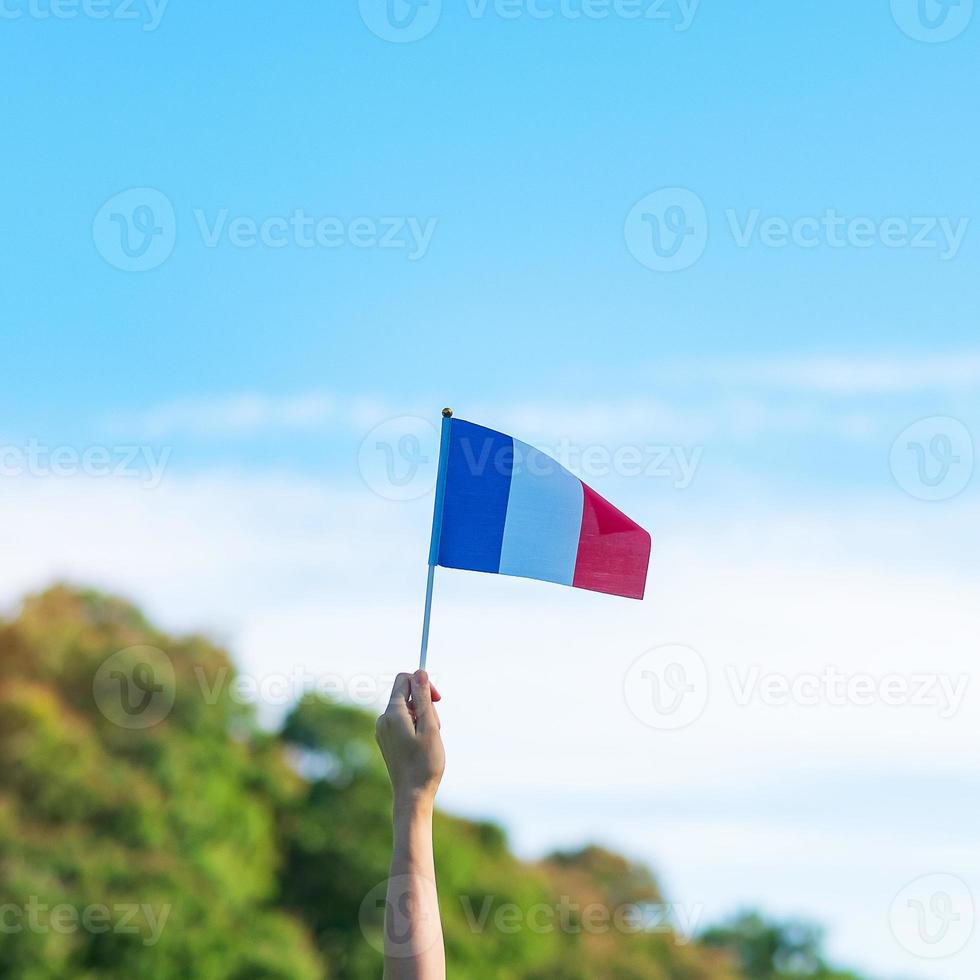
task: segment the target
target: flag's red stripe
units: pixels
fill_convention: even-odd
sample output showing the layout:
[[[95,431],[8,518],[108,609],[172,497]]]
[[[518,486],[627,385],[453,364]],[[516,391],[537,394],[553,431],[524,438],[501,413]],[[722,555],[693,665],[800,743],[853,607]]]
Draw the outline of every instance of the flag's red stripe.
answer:
[[[651,539],[648,533],[589,487],[583,483],[584,501],[581,531],[573,581],[574,587],[639,599],[643,598],[651,548]]]

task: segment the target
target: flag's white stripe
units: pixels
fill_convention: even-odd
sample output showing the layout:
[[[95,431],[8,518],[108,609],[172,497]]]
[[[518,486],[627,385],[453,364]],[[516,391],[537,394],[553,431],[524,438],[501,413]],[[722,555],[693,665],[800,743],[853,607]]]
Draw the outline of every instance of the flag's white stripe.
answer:
[[[573,580],[582,521],[583,493],[581,481],[547,456],[515,438],[514,443],[514,463],[504,529],[499,570],[502,574],[521,576],[569,585]]]

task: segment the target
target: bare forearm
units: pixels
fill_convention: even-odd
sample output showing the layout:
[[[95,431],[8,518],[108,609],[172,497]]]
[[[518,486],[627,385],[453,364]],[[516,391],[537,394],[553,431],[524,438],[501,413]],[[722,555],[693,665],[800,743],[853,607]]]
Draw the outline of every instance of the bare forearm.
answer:
[[[390,869],[385,929],[385,980],[445,980],[445,957],[436,886],[432,840],[432,800],[396,800],[393,809],[393,851]]]
[[[392,874],[421,874],[435,882],[432,834],[433,804],[432,800],[396,800],[393,805],[393,851],[391,865]]]
[[[435,796],[444,771],[445,755],[440,732],[441,726],[433,702],[441,699],[423,670],[411,676],[404,673],[397,675],[386,712],[377,720],[376,733],[393,787],[393,848],[385,913],[385,980],[445,980],[445,957],[435,878],[432,835],[432,820]]]

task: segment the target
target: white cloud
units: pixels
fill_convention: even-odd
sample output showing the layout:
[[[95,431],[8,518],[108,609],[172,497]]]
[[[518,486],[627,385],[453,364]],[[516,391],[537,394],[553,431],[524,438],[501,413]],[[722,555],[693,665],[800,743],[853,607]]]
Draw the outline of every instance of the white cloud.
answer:
[[[822,355],[748,358],[733,360],[682,360],[654,366],[651,374],[658,385],[704,385],[708,383],[755,388],[765,391],[788,389],[831,396],[888,395],[916,392],[929,389],[968,389],[980,386],[980,351],[962,351],[948,354],[920,353],[891,357],[857,355],[831,357]]]
[[[545,443],[562,439],[603,442],[654,440],[697,443],[714,438],[745,440],[760,436],[810,433],[849,440],[868,440],[908,418],[902,397],[931,392],[930,402],[960,398],[980,385],[980,353],[968,351],[956,354],[897,357],[794,357],[731,361],[679,361],[655,365],[646,379],[657,395],[620,395],[485,402],[478,400],[459,407],[459,415]],[[347,397],[321,390],[275,396],[259,393],[240,393],[178,400],[129,416],[117,415],[109,420],[112,431],[156,439],[186,435],[240,437],[295,430],[318,431],[327,429],[356,438],[384,420],[405,416],[437,417],[438,407],[393,402],[377,395]],[[865,399],[859,407],[849,401],[857,397]]]
[[[178,628],[206,627],[226,632],[235,630],[254,609],[316,595],[324,599],[354,580],[361,587],[385,588],[390,570],[376,567],[379,546],[397,553],[406,551],[413,522],[424,525],[431,516],[431,500],[396,506],[363,490],[332,488],[318,482],[273,475],[257,476],[231,472],[185,479],[168,473],[156,489],[145,489],[138,481],[114,478],[6,478],[0,481],[0,537],[5,558],[0,567],[0,594],[10,598],[60,577],[100,585],[148,602],[150,610]],[[369,563],[373,578],[366,583],[365,562]]]
[[[764,361],[744,366],[719,370],[719,376],[746,382],[757,382],[778,387],[796,387],[831,394],[850,395],[904,393],[929,389],[975,388],[980,385],[980,352],[963,352],[949,355],[911,355],[903,358],[857,357],[851,358],[819,357]]]
[[[627,444],[639,446],[700,445],[714,439],[745,441],[764,436],[794,436],[806,433],[857,441],[873,437],[884,425],[870,413],[858,414],[821,405],[812,399],[794,404],[775,405],[765,399],[743,395],[727,395],[704,402],[672,401],[667,398],[596,401],[581,400],[565,403],[519,404],[505,409],[476,406],[469,417],[520,436],[547,450],[568,441],[579,447],[591,443],[607,446]]]
[[[132,418],[116,417],[109,421],[113,428],[136,432],[151,438],[161,438],[184,434],[208,436],[243,436],[265,431],[317,429],[336,421],[337,401],[331,394],[320,390],[283,396],[272,396],[255,393],[234,394],[215,398],[184,399],[159,406]]]

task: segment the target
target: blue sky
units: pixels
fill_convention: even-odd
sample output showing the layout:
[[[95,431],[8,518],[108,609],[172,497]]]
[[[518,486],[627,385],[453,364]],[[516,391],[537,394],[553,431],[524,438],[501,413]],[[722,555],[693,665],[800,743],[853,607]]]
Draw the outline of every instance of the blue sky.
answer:
[[[171,0],[156,31],[142,32],[138,22],[23,19],[6,22],[0,40],[6,65],[3,284],[13,345],[7,356],[59,381],[44,397],[43,414],[59,425],[96,412],[245,387],[282,392],[325,385],[342,391],[503,398],[582,390],[600,396],[644,384],[645,372],[667,357],[784,352],[954,351],[975,340],[977,242],[969,232],[956,260],[942,263],[933,250],[736,249],[724,229],[726,208],[795,218],[836,209],[847,216],[971,216],[980,194],[967,162],[977,154],[973,99],[977,78],[975,29],[944,45],[915,42],[898,29],[886,4],[702,5],[684,33],[657,21],[473,18],[461,4],[447,4],[436,30],[416,44],[388,44],[367,30],[354,3],[288,6],[276,15],[249,3],[201,8]],[[213,217],[221,208],[259,220],[301,208],[314,217],[412,215],[439,220],[428,255],[413,264],[399,251],[204,248],[194,225],[195,208]],[[637,199],[665,185],[690,188],[705,201],[713,233],[702,261],[682,275],[652,276],[623,248],[623,218]],[[174,202],[178,246],[163,267],[143,275],[120,275],[93,248],[91,221],[107,197],[133,186],[158,188]],[[19,370],[0,394],[7,421],[36,425],[37,375]]]
[[[626,19],[626,0],[594,0],[605,19],[582,17],[580,1],[432,0],[412,22],[432,30],[412,44],[384,40],[381,3],[152,5],[111,1],[102,20],[80,6],[6,0],[0,22],[3,85],[0,265],[6,370],[0,396],[2,603],[62,575],[126,592],[175,629],[207,628],[257,677],[302,662],[312,671],[379,678],[414,659],[434,468],[434,424],[443,405],[551,451],[654,532],[649,600],[636,606],[543,585],[439,573],[432,664],[447,694],[442,716],[462,764],[446,776],[446,805],[503,820],[523,854],[597,837],[654,863],[677,898],[718,916],[746,902],[826,922],[835,954],[886,978],[955,978],[976,972],[980,938],[938,960],[918,957],[889,925],[889,904],[905,885],[929,874],[957,874],[980,896],[980,856],[963,813],[976,812],[976,688],[947,719],[919,706],[739,703],[731,677],[752,665],[792,678],[834,666],[872,675],[971,677],[975,658],[977,511],[974,447],[980,436],[977,132],[978,32],[972,5],[922,7],[953,36],[942,42],[918,17],[917,0],[753,5],[640,1],[649,18]],[[632,666],[646,649],[685,643],[705,658],[711,693],[704,713],[681,731],[661,732],[627,711]],[[489,746],[477,711],[489,669],[522,679],[513,710],[549,736],[537,749],[524,731],[501,731]],[[141,451],[136,475],[23,466],[29,446]],[[379,442],[408,476],[407,491],[388,481]],[[609,462],[622,449],[640,453],[642,475]],[[578,731],[584,708],[602,722],[603,736]],[[582,797],[582,769],[604,795]],[[568,758],[555,765],[551,740],[567,743]]]

